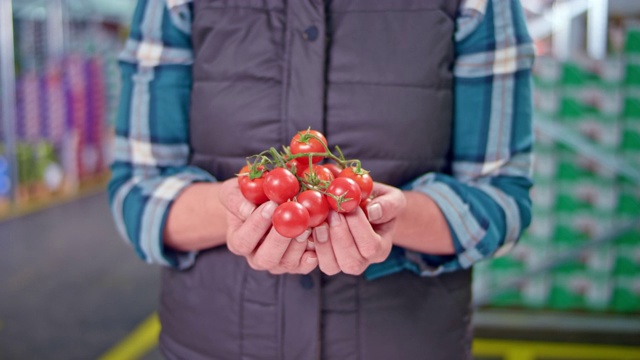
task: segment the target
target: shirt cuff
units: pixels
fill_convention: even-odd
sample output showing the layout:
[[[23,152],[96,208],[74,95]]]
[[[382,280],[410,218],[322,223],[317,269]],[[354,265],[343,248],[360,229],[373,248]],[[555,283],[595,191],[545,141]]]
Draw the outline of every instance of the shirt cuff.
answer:
[[[128,198],[133,196],[132,203],[140,200],[135,198],[141,196],[146,199],[140,212],[136,214],[128,214],[138,217],[139,221],[133,221],[129,224],[139,223],[139,228],[132,232],[138,234],[138,242],[133,239],[138,255],[150,264],[157,264],[183,270],[193,266],[197,255],[197,251],[186,252],[174,250],[164,245],[164,230],[170,209],[178,196],[191,184],[199,182],[216,182],[215,178],[203,170],[189,167],[175,174],[160,178],[152,186],[145,186],[143,192],[130,193]],[[127,218],[126,202],[124,212]]]
[[[474,199],[470,189],[468,189],[454,179],[445,175],[430,173],[417,179],[405,187],[406,190],[418,191],[429,196],[438,206],[446,219],[452,238],[455,251],[455,256],[436,256],[405,250],[406,261],[412,264],[416,272],[423,276],[434,276],[447,272],[470,268],[473,264],[491,255],[492,251],[487,246],[487,239],[491,240],[496,236],[488,236],[489,220],[480,213],[474,210],[474,203],[479,199]]]

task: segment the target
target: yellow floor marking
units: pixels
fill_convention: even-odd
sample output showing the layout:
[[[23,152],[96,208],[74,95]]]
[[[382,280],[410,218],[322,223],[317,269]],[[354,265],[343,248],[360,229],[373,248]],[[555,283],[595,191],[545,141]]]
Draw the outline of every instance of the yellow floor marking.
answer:
[[[477,356],[483,356],[487,357],[496,356],[500,357],[504,356],[506,360],[529,360],[542,357],[558,359],[577,360],[640,360],[640,347],[584,344],[574,343],[559,343],[537,342],[522,341],[500,340],[476,339],[473,345],[473,354]]]
[[[101,360],[137,360],[156,347],[160,330],[160,325],[156,312],[142,322],[135,330],[119,343],[98,359]]]

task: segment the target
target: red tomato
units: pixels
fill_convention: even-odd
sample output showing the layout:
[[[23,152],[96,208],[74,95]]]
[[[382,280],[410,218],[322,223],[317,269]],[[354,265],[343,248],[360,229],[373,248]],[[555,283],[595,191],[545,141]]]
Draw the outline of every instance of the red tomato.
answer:
[[[304,170],[308,168],[308,165],[302,164],[297,160],[299,159],[293,159],[286,162],[286,168],[292,172],[293,172],[293,168],[295,167],[295,174],[299,177],[303,177],[303,174]]]
[[[246,199],[251,202],[257,205],[264,203],[269,200],[264,191],[264,184],[266,172],[263,172],[261,176],[252,180],[249,175],[250,170],[248,166],[244,166],[240,172],[238,178],[238,182],[241,192]]]
[[[366,172],[364,172],[360,175],[355,173],[355,168],[351,167],[345,169],[340,173],[339,177],[343,177],[350,178],[356,182],[359,186],[361,190],[362,194],[362,198],[367,199],[371,193],[373,189],[373,181],[370,175]]]
[[[326,163],[328,164],[323,164],[323,166],[331,171],[335,178],[339,177],[339,175],[343,169],[339,166],[337,164],[331,163]]]
[[[315,130],[305,130],[297,133],[292,139],[290,143],[290,150],[292,154],[324,153],[326,152],[327,141],[323,134]],[[323,157],[321,156],[312,156],[312,162],[315,163],[322,161]]]
[[[361,200],[361,191],[359,186],[353,179],[345,177],[339,177],[334,180],[327,189],[327,193],[337,196],[344,195],[344,199],[350,199],[339,204],[335,199],[330,196],[327,196],[327,200],[330,206],[336,211],[340,213],[348,213],[354,210],[359,204]]]
[[[300,185],[295,175],[288,170],[283,168],[276,168],[268,173],[264,182],[264,192],[269,199],[279,204],[283,203],[297,195],[300,189]]]
[[[334,180],[334,177],[330,170],[322,165],[314,165],[304,170],[301,177],[305,180],[306,183],[315,186],[321,184],[324,182],[330,182]]]
[[[366,198],[361,201],[360,205],[359,205],[366,215],[368,216],[367,206],[370,204],[372,199],[370,198]]]
[[[294,238],[302,234],[309,226],[309,220],[310,218],[309,213],[304,206],[296,202],[287,202],[278,206],[275,211],[272,218],[272,222],[275,229],[279,234],[287,238]]]
[[[309,213],[310,217],[309,224],[310,227],[315,227],[323,223],[326,219],[328,215],[329,211],[329,206],[326,197],[321,193],[315,190],[307,190],[300,193],[297,197],[297,202],[303,205]]]

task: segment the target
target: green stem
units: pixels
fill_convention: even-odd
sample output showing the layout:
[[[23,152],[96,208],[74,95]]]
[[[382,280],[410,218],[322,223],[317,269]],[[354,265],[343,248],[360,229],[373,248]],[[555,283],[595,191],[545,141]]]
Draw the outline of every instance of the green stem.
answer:
[[[271,147],[269,150],[270,153],[273,158],[278,166],[283,167],[285,167],[285,162],[281,155],[278,152],[274,147]]]

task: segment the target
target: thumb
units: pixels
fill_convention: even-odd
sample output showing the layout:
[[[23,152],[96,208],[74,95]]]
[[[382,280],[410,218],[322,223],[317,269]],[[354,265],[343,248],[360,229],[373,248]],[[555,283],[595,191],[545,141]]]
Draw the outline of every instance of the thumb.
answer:
[[[395,219],[406,206],[406,199],[404,193],[400,190],[396,188],[379,184],[384,187],[379,193],[379,196],[371,200],[370,204],[367,207],[367,216],[370,223],[375,224],[383,224]]]
[[[242,220],[246,220],[256,208],[256,205],[245,199],[241,192],[236,178],[231,178],[223,183],[220,192],[220,200],[224,207],[231,213]]]

